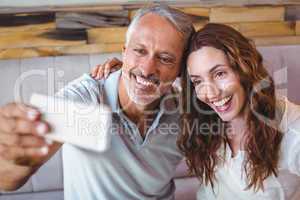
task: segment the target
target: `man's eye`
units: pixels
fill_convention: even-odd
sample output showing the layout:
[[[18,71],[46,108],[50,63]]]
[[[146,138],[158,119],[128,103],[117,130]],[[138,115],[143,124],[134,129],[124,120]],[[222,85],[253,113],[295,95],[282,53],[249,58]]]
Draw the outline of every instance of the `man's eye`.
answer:
[[[137,49],[137,48],[133,50],[139,55],[143,55],[147,52],[143,49]]]
[[[166,57],[159,57],[160,62],[163,64],[170,65],[170,64],[174,64],[174,60],[172,58]]]

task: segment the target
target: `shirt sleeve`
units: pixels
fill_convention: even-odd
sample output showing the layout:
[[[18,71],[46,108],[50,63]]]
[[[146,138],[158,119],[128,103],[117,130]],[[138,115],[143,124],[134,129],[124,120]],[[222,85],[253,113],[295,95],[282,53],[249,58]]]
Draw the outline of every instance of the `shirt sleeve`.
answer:
[[[99,104],[99,103],[101,99],[100,93],[101,93],[100,83],[95,80],[87,74],[83,74],[82,76],[74,80],[69,83],[63,88],[58,92],[57,92],[55,96],[61,98],[68,99],[66,100],[74,101],[82,103],[95,103]]]

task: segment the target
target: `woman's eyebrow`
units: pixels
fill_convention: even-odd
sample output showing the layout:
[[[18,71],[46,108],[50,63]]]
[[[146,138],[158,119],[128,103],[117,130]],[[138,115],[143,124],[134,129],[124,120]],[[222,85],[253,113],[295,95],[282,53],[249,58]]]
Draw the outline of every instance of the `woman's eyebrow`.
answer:
[[[209,70],[209,73],[211,73],[219,68],[220,67],[225,66],[227,65],[222,64],[218,64],[216,65]],[[199,75],[193,74],[188,75],[191,77],[189,78],[201,78],[201,76]]]
[[[192,78],[198,78],[202,76],[197,75],[189,75],[191,79]]]
[[[210,72],[208,73],[211,73],[216,70],[216,69],[220,67],[225,66],[224,64],[218,64],[216,65],[208,71]]]

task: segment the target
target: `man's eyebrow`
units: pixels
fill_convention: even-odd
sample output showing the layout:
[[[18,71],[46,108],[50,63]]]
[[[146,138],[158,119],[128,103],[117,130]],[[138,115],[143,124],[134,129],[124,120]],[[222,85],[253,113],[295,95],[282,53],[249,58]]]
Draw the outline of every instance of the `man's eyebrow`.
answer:
[[[175,60],[176,60],[176,56],[172,53],[165,51],[163,51],[158,54],[160,55],[166,55],[170,57]]]
[[[134,46],[136,46],[144,48],[146,46],[143,44],[139,43],[135,43]]]

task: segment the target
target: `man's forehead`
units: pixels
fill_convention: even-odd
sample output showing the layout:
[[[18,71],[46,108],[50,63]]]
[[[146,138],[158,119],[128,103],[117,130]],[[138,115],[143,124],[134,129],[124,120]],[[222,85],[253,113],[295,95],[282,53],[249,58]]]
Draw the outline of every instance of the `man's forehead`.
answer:
[[[167,51],[175,49],[180,50],[177,48],[183,48],[183,38],[180,32],[176,29],[172,23],[162,17],[158,15],[150,13],[146,15],[138,22],[133,31],[130,39],[130,43],[137,45],[145,46],[146,47],[150,45],[156,45],[163,49],[161,51]]]
[[[182,34],[171,21],[167,19],[167,18],[154,13],[148,13],[146,14],[140,18],[141,19],[137,22],[136,27],[140,28],[143,27],[151,27],[153,31],[158,30],[171,30],[175,33],[172,33],[182,37]]]
[[[151,13],[146,13],[145,15],[141,16],[141,17],[137,23],[139,24],[140,23],[144,23],[151,22],[149,23],[158,22],[166,23],[171,25],[172,23],[164,17],[159,15],[160,14],[153,13],[149,12]]]

